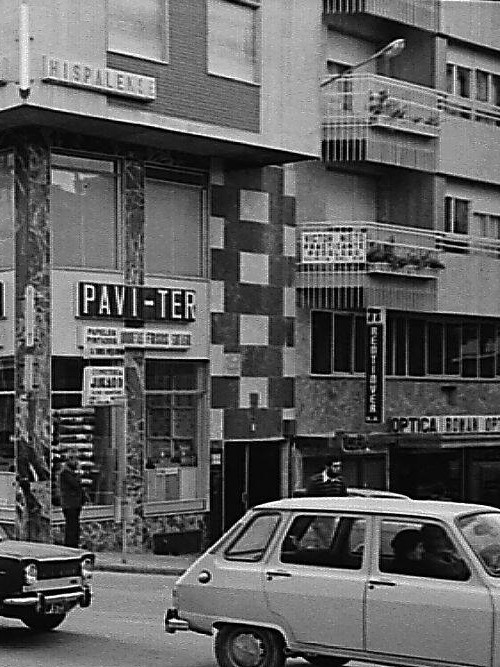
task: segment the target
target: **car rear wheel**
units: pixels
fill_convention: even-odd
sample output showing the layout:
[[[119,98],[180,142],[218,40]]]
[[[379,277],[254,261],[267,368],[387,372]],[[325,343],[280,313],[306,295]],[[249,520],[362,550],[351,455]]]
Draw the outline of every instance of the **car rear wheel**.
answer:
[[[53,630],[63,622],[66,616],[66,613],[56,614],[38,614],[34,612],[21,618],[22,622],[32,630],[40,632]]]
[[[285,662],[283,642],[279,635],[266,629],[255,627],[226,625],[220,629],[215,638],[215,654],[220,667],[283,667]]]
[[[305,656],[305,659],[314,667],[343,667],[348,661],[347,659],[325,656]]]

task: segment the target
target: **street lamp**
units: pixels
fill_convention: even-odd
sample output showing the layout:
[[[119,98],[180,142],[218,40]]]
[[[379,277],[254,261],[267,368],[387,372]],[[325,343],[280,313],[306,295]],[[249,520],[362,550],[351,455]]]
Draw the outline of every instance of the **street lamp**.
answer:
[[[400,38],[392,41],[381,49],[373,54],[368,58],[348,68],[344,71],[330,77],[321,83],[319,87],[323,87],[338,79],[350,74],[355,70],[368,63],[384,55],[388,60],[400,54],[404,49],[406,45],[405,40]]]

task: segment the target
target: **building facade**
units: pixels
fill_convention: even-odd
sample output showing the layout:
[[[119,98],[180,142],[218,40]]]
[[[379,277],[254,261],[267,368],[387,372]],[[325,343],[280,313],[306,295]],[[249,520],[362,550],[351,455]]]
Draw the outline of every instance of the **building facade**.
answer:
[[[289,493],[290,435],[294,431],[295,273],[295,203],[287,188],[280,164],[319,157],[317,47],[321,32],[320,8],[312,1],[270,3],[241,0],[157,0],[135,3],[125,0],[47,0],[42,3],[2,0],[0,99],[1,302],[0,521],[12,535],[30,540],[61,540],[62,522],[57,473],[70,451],[77,452],[88,499],[81,516],[84,545],[96,549],[148,549],[166,543],[169,548],[195,550],[257,502]]]
[[[499,241],[500,237],[500,52],[498,48],[500,10],[495,2],[436,2],[432,0],[325,0],[323,4],[323,79],[333,79],[322,88],[322,161],[289,166],[287,177],[297,200],[298,258],[297,283],[297,432],[294,442],[294,487],[300,488],[328,451],[342,456],[348,483],[397,490],[418,498],[448,498],[500,505],[500,422],[498,418],[500,361]],[[372,56],[394,40],[405,39],[405,50],[393,58]]]

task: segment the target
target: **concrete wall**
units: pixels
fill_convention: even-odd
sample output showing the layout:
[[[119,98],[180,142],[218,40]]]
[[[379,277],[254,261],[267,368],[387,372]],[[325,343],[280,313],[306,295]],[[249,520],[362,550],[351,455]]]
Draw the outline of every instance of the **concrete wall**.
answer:
[[[499,48],[498,36],[500,28],[500,8],[497,2],[482,1],[446,0],[441,4],[441,19],[440,32],[461,40],[473,42],[495,49]]]
[[[438,172],[447,175],[500,184],[500,153],[499,128],[452,116],[446,115],[441,126],[441,135],[438,168]]]

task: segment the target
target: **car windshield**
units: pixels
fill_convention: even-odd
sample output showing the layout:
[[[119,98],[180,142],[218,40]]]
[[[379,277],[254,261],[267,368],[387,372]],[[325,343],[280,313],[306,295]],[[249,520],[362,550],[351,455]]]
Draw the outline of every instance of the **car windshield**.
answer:
[[[478,557],[489,574],[496,576],[500,576],[500,512],[489,512],[487,513],[479,513],[462,517],[456,523],[467,541]]]

